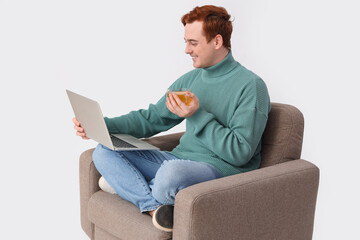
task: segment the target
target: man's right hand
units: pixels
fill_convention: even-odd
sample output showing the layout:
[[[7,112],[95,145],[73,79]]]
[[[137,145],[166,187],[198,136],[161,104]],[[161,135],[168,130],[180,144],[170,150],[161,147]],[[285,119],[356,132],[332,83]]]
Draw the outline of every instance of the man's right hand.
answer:
[[[86,135],[85,131],[81,126],[80,122],[77,120],[78,119],[74,117],[72,120],[75,125],[74,127],[76,131],[77,129],[76,135],[80,136],[81,137],[83,138],[81,139],[85,139],[88,140],[89,139]]]

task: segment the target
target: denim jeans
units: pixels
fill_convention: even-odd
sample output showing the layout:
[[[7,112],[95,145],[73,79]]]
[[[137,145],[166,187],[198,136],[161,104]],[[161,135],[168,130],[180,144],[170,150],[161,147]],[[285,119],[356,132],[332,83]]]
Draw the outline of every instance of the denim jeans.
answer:
[[[173,205],[178,191],[194,184],[222,177],[222,175],[216,168],[209,164],[195,161],[179,159],[170,153],[156,150],[126,151],[114,151],[100,144],[96,148],[93,154],[93,161],[97,169],[104,178],[120,197],[135,204],[141,212],[152,211],[165,204]]]

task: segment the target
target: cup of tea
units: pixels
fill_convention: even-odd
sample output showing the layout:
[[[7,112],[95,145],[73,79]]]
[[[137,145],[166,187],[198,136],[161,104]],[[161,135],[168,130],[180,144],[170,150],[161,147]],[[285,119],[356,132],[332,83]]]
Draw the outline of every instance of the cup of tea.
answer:
[[[181,101],[185,103],[187,105],[189,105],[192,99],[191,97],[187,96],[186,92],[192,92],[192,90],[187,88],[182,88],[178,89],[168,89],[167,92],[167,96],[168,98],[170,93],[176,94],[179,97]]]

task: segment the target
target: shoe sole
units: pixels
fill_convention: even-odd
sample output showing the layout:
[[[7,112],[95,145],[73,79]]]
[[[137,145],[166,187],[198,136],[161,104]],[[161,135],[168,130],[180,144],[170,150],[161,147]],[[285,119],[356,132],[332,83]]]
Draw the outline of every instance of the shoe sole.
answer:
[[[167,206],[165,205],[161,206],[154,212],[152,219],[153,224],[157,229],[167,232],[172,232],[173,230],[173,228],[167,228],[162,226],[156,221],[157,215],[158,212],[160,208],[165,207]]]

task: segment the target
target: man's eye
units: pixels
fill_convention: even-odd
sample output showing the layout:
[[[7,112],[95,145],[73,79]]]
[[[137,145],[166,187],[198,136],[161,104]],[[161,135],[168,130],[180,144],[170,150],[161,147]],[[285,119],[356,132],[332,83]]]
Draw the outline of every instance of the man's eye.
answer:
[[[184,43],[186,44],[190,43],[189,44],[193,46],[197,46],[199,44],[196,42],[190,41],[186,41],[185,39]]]

